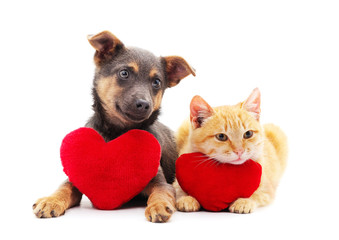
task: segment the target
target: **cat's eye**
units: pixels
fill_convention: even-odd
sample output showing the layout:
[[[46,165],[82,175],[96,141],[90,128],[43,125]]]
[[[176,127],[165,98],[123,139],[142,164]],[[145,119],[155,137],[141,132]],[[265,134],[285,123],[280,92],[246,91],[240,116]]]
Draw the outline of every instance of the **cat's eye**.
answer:
[[[220,134],[216,134],[215,137],[220,141],[227,141],[228,139],[227,135],[226,135],[222,133],[218,133]]]
[[[253,131],[249,130],[250,131],[246,131],[243,136],[244,139],[248,139],[252,137],[253,135]]]
[[[122,70],[119,72],[119,76],[124,79],[127,79],[129,75],[129,72],[126,70]]]

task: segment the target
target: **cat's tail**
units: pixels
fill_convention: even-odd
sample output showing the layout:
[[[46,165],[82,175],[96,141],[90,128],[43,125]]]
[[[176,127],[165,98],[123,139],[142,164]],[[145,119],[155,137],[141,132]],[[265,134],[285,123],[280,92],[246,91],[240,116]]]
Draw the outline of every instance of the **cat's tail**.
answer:
[[[266,138],[271,142],[274,147],[278,157],[280,163],[280,167],[284,170],[286,166],[287,162],[288,150],[287,136],[285,134],[281,129],[281,128],[273,124],[265,124],[264,127]]]

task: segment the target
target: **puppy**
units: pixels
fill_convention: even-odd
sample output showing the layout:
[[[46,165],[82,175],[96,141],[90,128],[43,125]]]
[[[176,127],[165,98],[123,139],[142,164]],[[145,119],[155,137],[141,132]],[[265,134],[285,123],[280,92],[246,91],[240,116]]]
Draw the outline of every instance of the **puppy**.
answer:
[[[153,134],[159,142],[162,150],[161,163],[157,174],[142,192],[148,197],[147,206],[145,213],[147,220],[154,222],[167,222],[175,210],[175,192],[171,184],[175,177],[175,161],[178,157],[172,131],[157,120],[163,95],[166,88],[176,86],[182,79],[191,74],[195,76],[195,70],[182,58],[177,56],[157,57],[148,51],[137,48],[125,47],[123,43],[110,32],[105,31],[95,35],[88,36],[88,40],[95,50],[94,60],[96,67],[92,93],[94,102],[93,106],[94,114],[85,126],[95,129],[107,141],[114,139],[132,129],[140,129],[145,130]],[[39,199],[33,206],[34,214],[40,218],[56,217],[64,214],[67,209],[80,204],[82,194],[71,182],[66,181],[51,196]]]

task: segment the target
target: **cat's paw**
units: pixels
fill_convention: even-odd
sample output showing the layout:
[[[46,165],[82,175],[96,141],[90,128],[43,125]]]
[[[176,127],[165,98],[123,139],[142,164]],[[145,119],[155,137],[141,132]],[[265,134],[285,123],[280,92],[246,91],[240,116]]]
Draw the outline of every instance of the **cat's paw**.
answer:
[[[182,196],[184,197],[180,197],[176,202],[176,206],[179,211],[186,212],[192,212],[199,211],[200,207],[200,205],[199,203],[194,197],[190,196]]]
[[[238,199],[230,205],[229,210],[229,211],[233,213],[237,213],[244,214],[251,213],[256,209],[257,205],[255,201],[249,198],[240,198]]]
[[[33,211],[35,215],[39,218],[46,218],[57,217],[63,215],[65,212],[66,208],[63,203],[59,199],[52,197],[47,197],[37,200],[36,202],[33,206]]]

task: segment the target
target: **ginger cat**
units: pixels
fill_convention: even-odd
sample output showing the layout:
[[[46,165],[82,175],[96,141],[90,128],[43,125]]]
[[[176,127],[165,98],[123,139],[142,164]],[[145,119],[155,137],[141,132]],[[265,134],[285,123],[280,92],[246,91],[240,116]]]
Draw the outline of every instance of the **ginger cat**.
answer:
[[[287,138],[280,128],[272,124],[266,124],[262,126],[259,122],[260,114],[260,92],[256,87],[246,101],[232,106],[224,106],[213,108],[208,105],[200,96],[195,96],[192,100],[190,106],[190,121],[185,121],[179,129],[176,138],[179,155],[186,153],[196,152],[200,152],[222,163],[241,164],[250,159],[254,160],[261,164],[262,168],[262,176],[260,185],[250,198],[239,198],[229,206],[229,211],[235,213],[250,213],[254,211],[256,207],[264,206],[270,203],[274,198],[275,192],[286,165],[287,155]],[[181,188],[176,179],[174,185],[177,195],[176,206],[178,210],[188,212],[200,210],[200,204],[195,198],[186,194]]]

